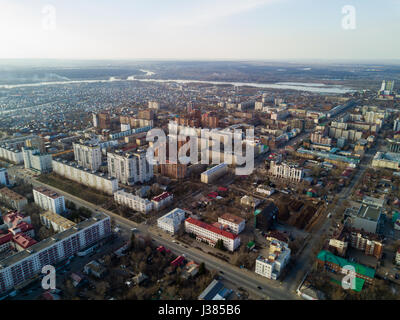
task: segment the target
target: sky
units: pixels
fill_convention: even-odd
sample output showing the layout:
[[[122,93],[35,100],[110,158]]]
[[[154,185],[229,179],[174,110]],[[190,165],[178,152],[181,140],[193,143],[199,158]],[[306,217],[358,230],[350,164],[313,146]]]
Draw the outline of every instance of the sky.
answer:
[[[354,60],[383,60],[400,58],[400,43],[398,39],[400,28],[400,0],[248,0],[57,0],[0,0],[0,59],[128,59],[269,60],[301,59]],[[344,6],[353,6],[355,14],[341,12]],[[344,18],[348,28],[343,27]]]

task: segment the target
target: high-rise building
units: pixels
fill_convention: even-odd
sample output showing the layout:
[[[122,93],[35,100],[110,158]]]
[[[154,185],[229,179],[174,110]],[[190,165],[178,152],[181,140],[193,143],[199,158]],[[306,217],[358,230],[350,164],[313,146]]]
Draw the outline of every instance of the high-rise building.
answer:
[[[107,112],[103,112],[99,114],[98,115],[98,119],[99,119],[98,123],[98,127],[101,129],[110,129],[111,125],[111,121],[110,114]]]
[[[42,187],[37,187],[33,189],[33,194],[35,203],[45,210],[50,211],[57,214],[61,214],[66,211],[65,210],[65,203],[64,196],[62,196],[58,194],[52,190]]]
[[[51,172],[52,168],[52,155],[50,154],[43,154],[37,149],[27,148],[23,148],[24,165],[26,169],[31,169],[41,172],[39,173],[44,173]]]
[[[153,176],[153,165],[148,162],[146,156],[146,152],[130,153],[120,153],[107,153],[108,171],[111,176],[117,178],[119,182],[124,183],[122,184],[132,185],[138,182],[142,183],[150,180]]]
[[[98,170],[101,165],[102,161],[101,149],[99,145],[95,144],[83,144],[73,143],[74,157],[80,166],[87,168],[94,171]]]

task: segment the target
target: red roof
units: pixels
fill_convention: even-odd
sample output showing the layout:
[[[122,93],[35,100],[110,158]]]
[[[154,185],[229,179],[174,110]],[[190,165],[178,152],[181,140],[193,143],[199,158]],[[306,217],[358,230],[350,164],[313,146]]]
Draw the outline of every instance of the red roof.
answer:
[[[172,265],[176,267],[182,265],[185,259],[183,256],[180,256],[178,257],[174,260],[171,262],[171,266]]]
[[[228,191],[228,188],[222,187],[218,187],[218,191],[222,191],[223,192]]]
[[[11,240],[13,236],[13,234],[11,233],[7,233],[7,234],[0,236],[0,245],[2,245],[10,241],[11,241]]]
[[[210,231],[214,233],[218,234],[222,236],[233,240],[234,239],[238,236],[231,233],[224,230],[221,230],[214,226],[210,225],[206,223],[190,217],[189,218],[185,220],[185,222],[193,224],[199,227]]]
[[[35,240],[28,236],[24,234],[21,233],[16,235],[13,238],[14,242],[15,242],[20,246],[25,249],[37,243]]]
[[[165,199],[166,198],[172,195],[170,194],[172,193],[166,192],[164,192],[158,196],[155,197],[151,200],[158,202]]]

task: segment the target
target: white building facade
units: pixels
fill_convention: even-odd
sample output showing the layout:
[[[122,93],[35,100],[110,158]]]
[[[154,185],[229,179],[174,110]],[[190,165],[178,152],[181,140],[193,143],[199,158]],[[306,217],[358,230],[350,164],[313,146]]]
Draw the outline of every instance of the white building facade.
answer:
[[[143,212],[141,213],[146,213],[150,212],[153,208],[153,203],[147,199],[142,198],[133,194],[126,192],[123,190],[118,190],[118,191],[114,193],[114,200],[119,204],[125,205],[126,206],[136,211]]]
[[[97,171],[101,165],[102,159],[102,155],[100,146],[96,144],[83,144],[73,143],[74,157],[78,164],[83,167],[92,170]]]
[[[185,219],[185,211],[179,208],[175,208],[175,209],[171,211],[157,220],[157,226],[161,229],[172,234],[174,234],[178,231],[180,226]]]
[[[40,187],[33,189],[33,194],[35,203],[45,210],[50,211],[57,214],[61,214],[66,211],[65,210],[65,201],[64,196],[59,195],[55,192],[46,188]]]
[[[276,162],[275,161],[271,161],[270,172],[273,176],[280,178],[286,179],[299,182],[303,179],[304,175],[304,170],[295,166],[292,166],[285,163],[280,164],[276,164]]]
[[[132,185],[139,182],[141,183],[146,182],[152,179],[154,174],[153,171],[153,165],[148,162],[146,158],[146,152],[140,153],[129,153],[125,154],[119,153],[107,153],[108,171],[111,176],[117,178],[119,182],[124,183],[122,184]]]
[[[75,163],[64,160],[57,159],[53,159],[52,164],[53,168],[53,172],[57,174],[79,183],[111,195],[118,190],[118,181],[115,177],[110,177],[106,174],[94,171],[90,171],[79,166]]]

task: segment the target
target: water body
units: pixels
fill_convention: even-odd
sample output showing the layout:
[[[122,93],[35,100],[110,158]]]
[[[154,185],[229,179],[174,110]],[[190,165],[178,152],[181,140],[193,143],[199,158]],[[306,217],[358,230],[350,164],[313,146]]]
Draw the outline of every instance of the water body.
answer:
[[[113,82],[130,81],[153,82],[165,83],[172,82],[181,84],[196,83],[205,84],[241,86],[246,86],[259,88],[280,89],[303,91],[316,93],[335,94],[340,94],[357,91],[352,89],[337,85],[327,85],[320,83],[283,82],[272,84],[249,82],[238,82],[216,81],[191,80],[173,79],[167,79],[169,80],[147,78],[145,79],[137,78],[134,76],[130,76],[126,79],[119,79],[111,76],[108,80],[81,80],[59,81],[40,82],[34,83],[22,84],[0,85],[0,89],[9,89],[25,87],[33,87],[47,85],[63,85],[68,84],[91,83],[102,83]],[[154,75],[154,72],[146,70],[141,70],[148,76]]]

